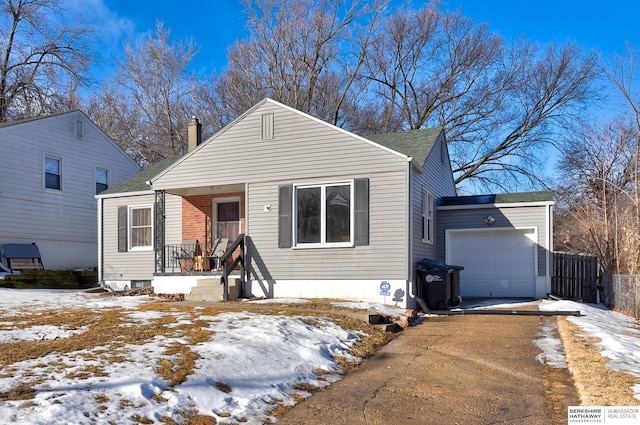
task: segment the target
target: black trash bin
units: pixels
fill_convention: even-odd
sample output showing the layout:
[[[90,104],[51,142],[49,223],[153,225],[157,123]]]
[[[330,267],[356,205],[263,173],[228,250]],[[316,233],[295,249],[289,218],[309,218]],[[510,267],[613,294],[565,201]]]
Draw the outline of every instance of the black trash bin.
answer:
[[[450,265],[424,258],[418,261],[418,268],[417,272],[418,280],[418,296],[426,302],[427,306],[430,310],[444,310],[459,304],[461,300],[460,293],[460,283],[459,272],[465,268],[461,266]]]

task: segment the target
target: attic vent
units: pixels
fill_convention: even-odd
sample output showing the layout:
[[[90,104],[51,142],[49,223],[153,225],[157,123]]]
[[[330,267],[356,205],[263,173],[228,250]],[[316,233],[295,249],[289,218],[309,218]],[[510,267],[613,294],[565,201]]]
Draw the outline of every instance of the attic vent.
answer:
[[[262,114],[262,140],[270,140],[274,138],[274,116],[273,112],[268,114]]]
[[[82,138],[83,136],[83,122],[80,120],[76,120],[75,123],[75,134],[77,138]]]

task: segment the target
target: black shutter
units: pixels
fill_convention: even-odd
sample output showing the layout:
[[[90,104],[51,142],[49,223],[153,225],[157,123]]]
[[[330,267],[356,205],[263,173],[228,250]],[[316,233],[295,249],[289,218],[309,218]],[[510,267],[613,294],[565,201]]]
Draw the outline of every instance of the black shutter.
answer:
[[[119,206],[118,209],[118,252],[127,252],[128,248],[128,242],[127,238],[128,232],[128,210],[127,206]]]
[[[355,217],[354,242],[356,246],[369,245],[369,179],[355,179],[355,196],[354,205]]]
[[[291,248],[292,246],[292,185],[279,186],[278,222],[278,248]]]

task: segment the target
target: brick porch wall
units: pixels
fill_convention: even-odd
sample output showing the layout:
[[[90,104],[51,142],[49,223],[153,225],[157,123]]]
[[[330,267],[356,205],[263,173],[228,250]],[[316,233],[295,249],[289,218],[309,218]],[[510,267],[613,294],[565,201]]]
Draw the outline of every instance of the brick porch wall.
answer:
[[[223,194],[211,195],[204,195],[183,197],[182,202],[182,240],[198,240],[201,247],[207,250],[211,250],[212,232],[212,221],[213,215],[212,210],[213,200],[217,198],[240,197],[240,233],[245,232],[245,192],[232,192]]]

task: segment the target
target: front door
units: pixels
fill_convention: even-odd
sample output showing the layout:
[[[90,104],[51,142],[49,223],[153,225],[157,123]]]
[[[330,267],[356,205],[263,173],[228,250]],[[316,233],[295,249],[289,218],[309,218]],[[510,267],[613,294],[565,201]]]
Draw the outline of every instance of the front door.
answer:
[[[228,238],[230,243],[236,239],[240,233],[240,202],[239,198],[229,199],[227,198],[213,199],[214,222],[213,231],[213,239],[222,238]]]

